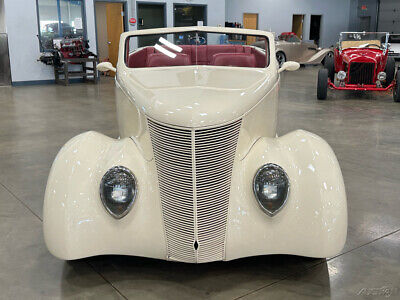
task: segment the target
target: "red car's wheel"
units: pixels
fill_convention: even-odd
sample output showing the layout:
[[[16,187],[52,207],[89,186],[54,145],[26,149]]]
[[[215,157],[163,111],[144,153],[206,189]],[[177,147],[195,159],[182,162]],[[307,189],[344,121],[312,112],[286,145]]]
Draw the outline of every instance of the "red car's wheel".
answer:
[[[385,69],[386,77],[386,81],[383,85],[386,87],[390,85],[393,81],[395,77],[395,71],[396,67],[395,65],[395,61],[393,57],[388,57]]]
[[[335,57],[331,56],[327,55],[324,60],[324,68],[326,68],[328,72],[328,77],[330,78],[331,82],[334,82],[335,73],[334,58]]]
[[[317,92],[317,96],[318,100],[324,100],[327,98],[328,82],[328,70],[324,68],[325,69],[320,69],[318,73]]]
[[[393,98],[395,102],[400,102],[400,70],[398,70],[396,76],[396,82],[393,88]]]

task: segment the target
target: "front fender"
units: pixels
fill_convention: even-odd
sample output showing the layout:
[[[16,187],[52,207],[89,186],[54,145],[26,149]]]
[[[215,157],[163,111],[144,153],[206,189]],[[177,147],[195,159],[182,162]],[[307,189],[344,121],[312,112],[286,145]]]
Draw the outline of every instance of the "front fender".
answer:
[[[243,160],[235,162],[233,174],[227,233],[226,250],[226,260],[247,256],[269,254],[292,254],[313,257],[328,257],[338,254],[344,246],[347,233],[347,203],[342,174],[336,157],[329,145],[321,138],[309,132],[298,130],[278,138],[262,138],[257,141],[248,154]],[[290,181],[290,189],[286,204],[280,212],[273,217],[268,216],[260,209],[253,192],[252,184],[254,176],[259,168],[266,163],[272,163],[280,165],[287,173]]]
[[[161,208],[156,184],[149,184],[147,180],[148,176],[156,178],[155,171],[144,159],[132,139],[126,138],[119,140],[113,139],[96,132],[87,132],[73,138],[60,150],[52,166],[48,180],[45,195],[43,213],[43,224],[45,241],[48,248],[53,255],[66,260],[104,254],[132,254],[156,258],[166,259],[166,248],[161,215]],[[121,165],[128,168],[134,173],[137,180],[138,191],[135,203],[131,211],[124,218],[117,220],[107,213],[101,201],[99,194],[99,187],[101,179],[107,170],[116,165]]]

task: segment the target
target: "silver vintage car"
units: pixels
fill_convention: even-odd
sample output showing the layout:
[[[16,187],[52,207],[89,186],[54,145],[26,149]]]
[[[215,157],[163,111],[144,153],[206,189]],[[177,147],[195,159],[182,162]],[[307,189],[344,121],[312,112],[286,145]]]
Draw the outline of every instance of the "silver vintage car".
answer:
[[[275,45],[276,57],[280,65],[287,61],[295,61],[301,64],[317,64],[322,63],[326,56],[333,56],[333,50],[330,48],[320,48],[312,41],[303,41],[299,39],[295,33],[291,32],[283,32],[275,41]],[[257,41],[252,45],[262,48],[264,44],[262,41]]]

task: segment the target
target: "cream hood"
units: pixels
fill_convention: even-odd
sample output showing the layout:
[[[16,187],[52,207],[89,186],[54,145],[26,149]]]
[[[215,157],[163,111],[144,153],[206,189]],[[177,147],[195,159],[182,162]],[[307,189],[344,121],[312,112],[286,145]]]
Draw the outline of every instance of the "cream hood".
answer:
[[[218,67],[212,66],[185,66],[181,67],[143,68],[123,70],[118,76],[119,85],[141,111],[154,120],[181,127],[201,127],[217,125],[237,119],[247,112],[259,102],[277,82],[278,78],[277,71],[273,72],[268,69]]]

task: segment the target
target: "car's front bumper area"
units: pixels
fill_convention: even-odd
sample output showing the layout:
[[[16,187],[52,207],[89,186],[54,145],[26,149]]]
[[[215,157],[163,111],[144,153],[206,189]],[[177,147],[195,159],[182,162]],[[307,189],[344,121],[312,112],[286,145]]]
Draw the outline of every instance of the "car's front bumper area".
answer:
[[[372,84],[345,84],[337,86],[333,82],[329,80],[328,83],[329,88],[337,90],[346,90],[365,91],[387,91],[393,88],[394,84],[392,83],[389,85],[385,87],[376,85],[376,84],[370,85]]]
[[[342,175],[336,157],[327,143],[317,136],[304,131],[298,130],[278,138],[259,138],[245,156],[235,158],[232,174],[230,192],[223,243],[223,252],[220,260],[229,260],[249,256],[281,253],[317,257],[328,257],[337,254],[342,248],[346,239],[347,227],[347,205]],[[186,261],[171,257],[169,245],[181,246],[166,242],[165,224],[159,190],[155,160],[146,160],[133,140],[129,138],[115,140],[95,132],[88,132],[75,137],[64,146],[57,156],[51,170],[46,190],[44,206],[44,229],[45,241],[51,253],[62,259],[68,260],[103,254],[115,254],[140,256],[170,260]],[[99,186],[101,178],[109,168],[120,165],[130,168],[137,178],[138,192],[135,204],[130,212],[120,220],[114,219],[104,208],[99,195]],[[287,203],[280,212],[273,217],[266,215],[260,208],[253,193],[252,182],[257,169],[268,163],[278,164],[287,172],[290,182],[290,189]],[[198,253],[205,244],[199,243],[198,249],[193,249],[196,259],[187,262],[203,262],[217,260],[213,258],[200,260]],[[196,241],[182,241],[192,243]]]

